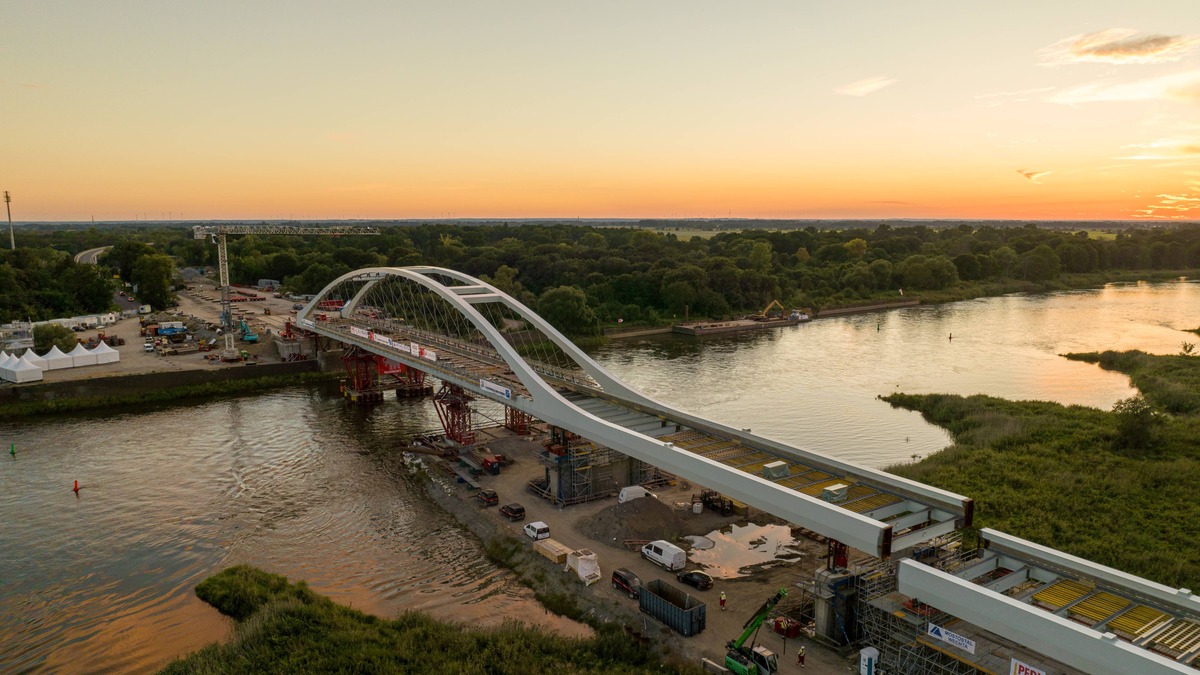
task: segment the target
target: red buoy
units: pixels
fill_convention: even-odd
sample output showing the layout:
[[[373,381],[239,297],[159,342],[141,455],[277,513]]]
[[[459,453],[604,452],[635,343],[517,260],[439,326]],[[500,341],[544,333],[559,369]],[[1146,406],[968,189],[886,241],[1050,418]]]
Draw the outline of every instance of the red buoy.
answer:
[[[79,489],[78,481],[76,479],[74,482],[73,492],[78,493]]]

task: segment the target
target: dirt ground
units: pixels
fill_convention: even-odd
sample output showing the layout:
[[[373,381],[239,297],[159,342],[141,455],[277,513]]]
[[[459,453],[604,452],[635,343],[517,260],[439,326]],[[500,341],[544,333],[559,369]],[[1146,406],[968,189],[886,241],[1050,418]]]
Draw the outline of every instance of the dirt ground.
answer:
[[[43,382],[58,382],[136,374],[239,367],[241,363],[227,364],[204,359],[206,352],[193,352],[180,355],[166,356],[144,350],[145,337],[141,336],[139,317],[125,318],[99,331],[88,331],[77,335],[83,341],[99,332],[124,338],[125,344],[114,347],[120,354],[120,361],[115,363],[48,371],[43,372]],[[282,331],[286,322],[294,317],[293,301],[268,297],[264,302],[240,303],[234,306],[234,312],[244,314],[248,324],[260,333],[260,343],[254,344],[237,341],[237,348],[259,357],[260,362],[278,362],[278,357],[269,337]],[[193,284],[194,290],[178,292],[179,308],[153,314],[161,321],[220,322],[220,294],[215,285],[207,284]],[[263,309],[270,307],[272,315],[263,315]],[[215,348],[220,348],[223,343],[219,337]]]
[[[685,482],[657,489],[659,508],[643,506],[617,505],[616,497],[564,508],[548,503],[524,489],[529,480],[543,476],[544,469],[537,459],[540,443],[515,436],[503,429],[488,429],[480,439],[488,447],[516,460],[498,476],[484,475],[476,480],[481,486],[498,491],[500,504],[519,502],[528,512],[525,522],[509,522],[494,508],[476,508],[464,512],[466,517],[485,519],[532,547],[522,531],[524,523],[541,520],[549,524],[552,538],[572,549],[589,548],[598,555],[604,581],[586,587],[580,582],[569,585],[585,603],[617,604],[627,608],[629,620],[643,624],[644,632],[668,643],[672,651],[697,664],[702,656],[723,664],[726,642],[740,634],[748,618],[782,586],[790,591],[781,608],[795,606],[803,592],[797,584],[809,578],[825,552],[825,546],[803,539],[802,555],[797,561],[757,570],[743,579],[717,580],[713,588],[702,592],[679,583],[672,574],[643,559],[637,551],[621,547],[621,533],[638,529],[642,524],[620,525],[620,516],[635,517],[651,513],[649,526],[667,534],[666,539],[703,534],[746,520],[737,516],[723,517],[709,510],[694,515],[690,498],[704,488]],[[608,578],[615,567],[623,567],[636,573],[644,582],[658,578],[695,594],[707,604],[707,627],[701,635],[686,639],[637,609],[637,603],[613,588]],[[757,641],[780,656],[781,673],[844,673],[857,671],[857,660],[852,663],[806,637],[799,640],[807,647],[805,670],[796,665],[797,639],[785,640],[764,624]],[[456,484],[456,495],[472,506],[477,502],[463,484]],[[768,514],[749,515],[756,524],[779,522]],[[727,597],[726,610],[721,612],[717,599],[723,590]],[[560,566],[545,560],[546,568],[568,576]],[[679,529],[669,532],[663,527]]]

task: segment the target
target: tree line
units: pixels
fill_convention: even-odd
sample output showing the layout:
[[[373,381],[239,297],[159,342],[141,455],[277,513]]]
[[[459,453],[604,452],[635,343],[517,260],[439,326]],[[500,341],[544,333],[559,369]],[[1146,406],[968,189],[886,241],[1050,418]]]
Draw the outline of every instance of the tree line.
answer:
[[[824,307],[1008,281],[1050,286],[1064,275],[1133,270],[1200,270],[1200,226],[1193,224],[1159,228],[1129,228],[1102,238],[1083,231],[1065,231],[1029,224],[1018,227],[963,225],[943,227],[879,225],[859,228],[722,231],[706,239],[633,227],[536,223],[475,225],[443,223],[384,227],[375,237],[238,236],[229,239],[231,281],[250,285],[264,278],[280,280],[288,291],[315,294],[338,275],[369,266],[439,265],[486,279],[538,310],[543,304],[572,334],[594,332],[598,325],[618,322],[660,323],[685,317],[715,318],[761,309],[777,298],[790,307]],[[128,228],[107,229],[101,234],[117,245],[102,261],[123,278],[154,291],[171,263],[176,266],[215,267],[217,250],[207,239],[195,240],[188,228]],[[90,247],[100,235],[93,231],[37,233],[43,247],[71,251]],[[19,261],[0,257],[0,281],[23,268]],[[169,301],[170,284],[162,284],[166,297],[155,300]],[[3,302],[0,311],[9,312],[12,302]]]

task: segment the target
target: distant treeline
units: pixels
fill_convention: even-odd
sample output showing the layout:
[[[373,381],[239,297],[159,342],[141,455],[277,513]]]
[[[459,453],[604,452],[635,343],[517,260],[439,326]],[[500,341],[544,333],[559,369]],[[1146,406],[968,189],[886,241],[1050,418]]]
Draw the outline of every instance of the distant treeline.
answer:
[[[823,307],[928,292],[943,292],[1006,281],[1050,285],[1062,275],[1137,270],[1200,270],[1200,225],[1128,229],[1098,237],[1085,232],[1032,225],[1008,227],[976,223],[942,227],[878,225],[872,228],[826,229],[811,225],[799,229],[722,231],[708,238],[686,237],[639,227],[536,223],[497,225],[437,224],[386,226],[378,237],[237,236],[229,239],[232,281],[251,284],[262,278],[279,279],[295,293],[316,293],[338,275],[365,266],[426,264],[449,267],[484,278],[535,307],[543,294],[561,286],[580,290],[597,322],[658,323],[676,317],[719,317],[764,307],[775,298],[790,307]],[[104,231],[55,231],[27,236],[69,252],[131,239],[152,244],[155,252],[173,255],[182,266],[215,266],[216,250],[207,239],[197,240],[184,228],[123,228]],[[647,221],[647,225],[679,225],[679,221]]]

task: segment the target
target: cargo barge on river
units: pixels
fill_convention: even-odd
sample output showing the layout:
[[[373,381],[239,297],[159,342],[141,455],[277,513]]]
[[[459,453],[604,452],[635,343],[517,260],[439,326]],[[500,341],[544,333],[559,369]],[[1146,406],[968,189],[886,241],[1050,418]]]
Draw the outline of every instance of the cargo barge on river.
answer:
[[[690,335],[704,335],[721,334],[793,325],[811,321],[811,315],[798,311],[793,311],[789,316],[765,319],[761,318],[749,318],[726,321],[697,322],[680,324],[672,326],[672,332]]]

